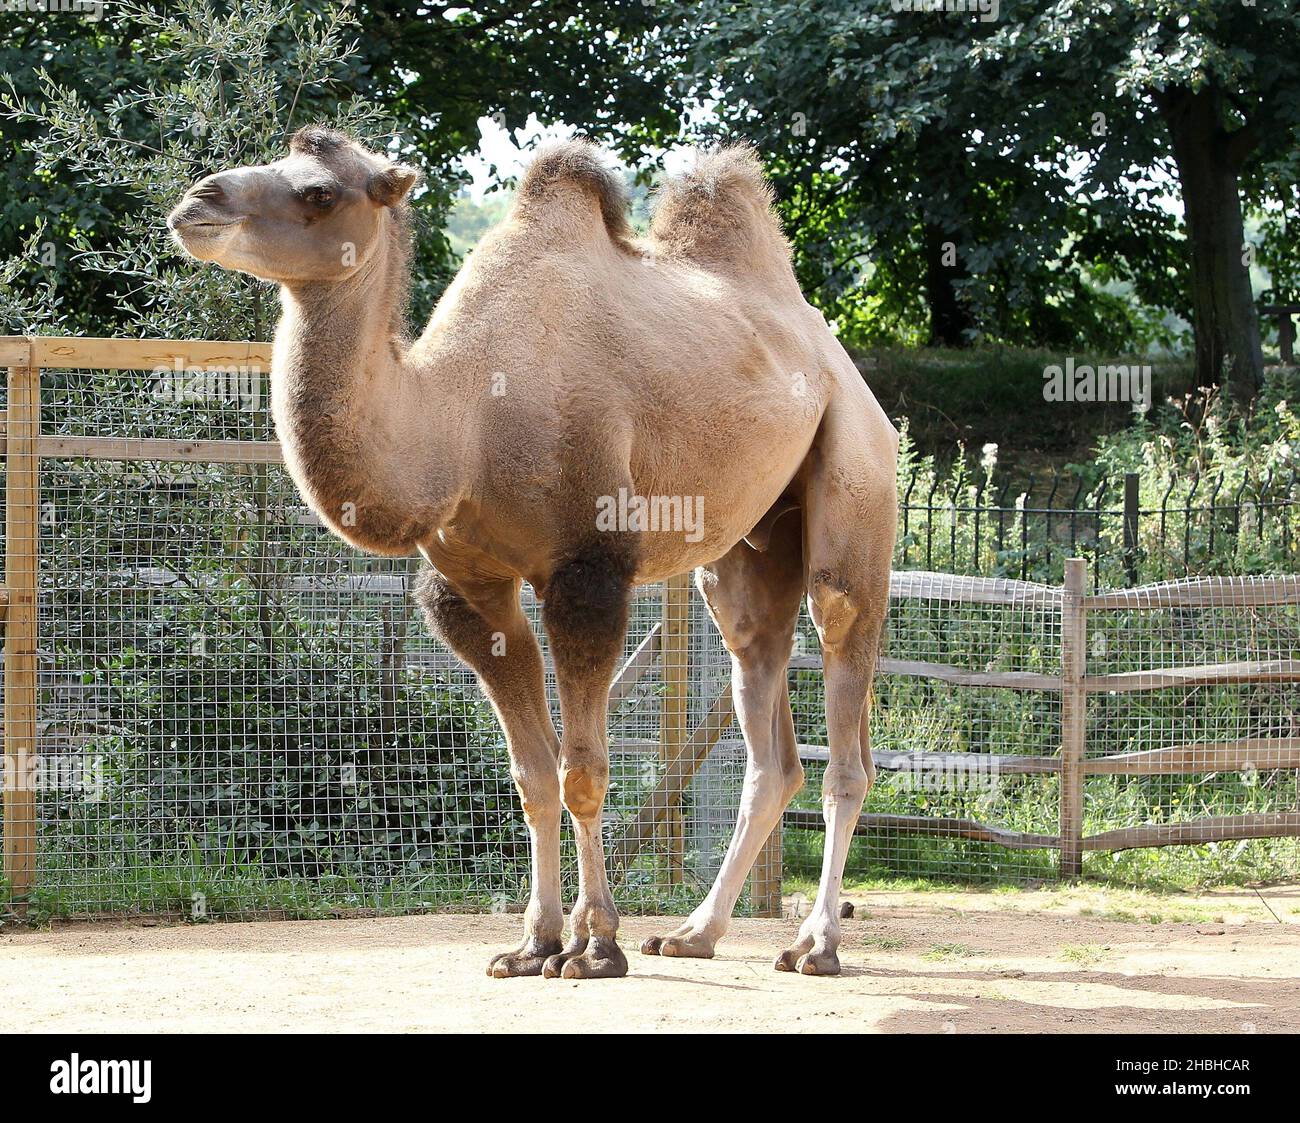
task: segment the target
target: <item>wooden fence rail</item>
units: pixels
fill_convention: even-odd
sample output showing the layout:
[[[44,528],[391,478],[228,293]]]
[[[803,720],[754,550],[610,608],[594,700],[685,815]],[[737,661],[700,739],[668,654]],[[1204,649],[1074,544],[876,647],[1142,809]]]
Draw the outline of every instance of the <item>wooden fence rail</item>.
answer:
[[[1060,674],[974,670],[931,662],[883,658],[878,669],[885,675],[923,678],[966,688],[1060,692],[1062,700],[1061,744],[1056,756],[873,751],[877,767],[888,770],[949,769],[959,756],[964,764],[986,764],[1008,773],[1058,775],[1061,792],[1057,835],[1029,834],[967,819],[863,814],[857,828],[983,840],[1014,849],[1057,849],[1062,876],[1079,876],[1084,852],[1234,839],[1300,835],[1300,812],[1262,813],[1139,826],[1082,836],[1084,783],[1086,775],[1159,775],[1234,769],[1300,769],[1300,737],[1261,738],[1208,744],[1186,744],[1087,759],[1086,714],[1088,695],[1223,683],[1300,682],[1300,659],[1259,660],[1089,676],[1086,671],[1089,614],[1163,608],[1243,608],[1300,603],[1300,577],[1195,579],[1087,596],[1083,560],[1069,560],[1063,588],[1027,582],[909,571],[892,574],[893,599],[1026,608],[1059,612],[1061,624]],[[270,344],[239,341],[141,340],[0,337],[0,363],[8,367],[8,409],[0,418],[0,434],[7,471],[4,585],[0,589],[0,618],[5,622],[3,871],[18,909],[35,884],[37,848],[37,809],[34,785],[26,782],[37,755],[37,615],[39,584],[40,462],[76,458],[248,464],[278,463],[283,458],[275,441],[216,441],[49,435],[41,433],[41,369],[172,370],[185,367],[237,366],[270,372]],[[612,693],[620,699],[657,661],[664,679],[658,751],[662,764],[659,780],[613,845],[615,876],[626,872],[642,851],[658,839],[668,852],[670,870],[680,864],[681,808],[690,781],[733,721],[730,688],[721,691],[696,729],[688,729],[686,699],[690,585],[683,577],[665,584],[662,623],[654,628],[620,672]],[[750,886],[757,911],[770,914],[780,909],[780,842],[777,836],[761,852]],[[786,813],[787,826],[821,830],[820,813],[794,809]],[[792,659],[793,670],[820,667],[817,655]],[[808,759],[824,758],[825,747],[803,746]]]

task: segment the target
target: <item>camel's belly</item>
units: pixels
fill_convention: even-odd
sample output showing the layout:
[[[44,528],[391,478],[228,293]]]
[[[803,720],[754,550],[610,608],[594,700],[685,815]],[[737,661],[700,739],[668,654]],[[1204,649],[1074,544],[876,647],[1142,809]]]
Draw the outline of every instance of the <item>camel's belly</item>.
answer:
[[[716,457],[704,470],[662,485],[650,480],[636,489],[643,493],[640,509],[645,512],[640,522],[634,525],[629,512],[627,530],[638,531],[636,580],[641,584],[660,580],[717,560],[753,529],[784,492],[806,457],[816,432],[814,424],[803,431],[783,434],[783,439],[764,448],[731,448],[727,457]],[[615,504],[619,514],[635,505],[631,496],[627,503]]]

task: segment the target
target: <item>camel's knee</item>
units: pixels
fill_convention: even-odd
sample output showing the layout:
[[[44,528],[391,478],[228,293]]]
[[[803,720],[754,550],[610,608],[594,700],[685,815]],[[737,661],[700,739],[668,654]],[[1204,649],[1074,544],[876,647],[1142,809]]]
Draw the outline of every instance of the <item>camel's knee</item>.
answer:
[[[824,648],[837,648],[847,640],[861,612],[861,606],[855,602],[847,583],[830,570],[820,570],[813,576],[809,589],[810,612],[820,641]]]
[[[525,821],[531,826],[547,826],[559,818],[561,800],[559,778],[553,766],[547,767],[541,765],[527,767],[512,761],[511,774],[519,794]]]
[[[751,760],[742,794],[742,809],[762,819],[784,809],[785,780],[781,768],[772,762],[760,766]]]
[[[833,761],[827,766],[823,779],[822,795],[824,807],[843,806],[860,808],[866,797],[870,784],[868,775],[859,758],[852,758],[842,761]]]
[[[590,820],[600,814],[608,787],[609,767],[606,755],[602,752],[592,749],[566,750],[561,766],[560,781],[564,805],[575,819]]]
[[[803,767],[796,762],[793,769],[783,764],[768,766],[756,772],[747,799],[750,810],[761,819],[781,814],[804,784]]]

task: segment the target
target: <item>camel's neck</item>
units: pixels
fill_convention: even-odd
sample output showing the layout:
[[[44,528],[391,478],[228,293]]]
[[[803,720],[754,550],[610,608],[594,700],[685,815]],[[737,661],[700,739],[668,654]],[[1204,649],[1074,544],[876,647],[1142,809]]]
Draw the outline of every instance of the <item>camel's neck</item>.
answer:
[[[392,230],[380,243],[365,264],[342,283],[286,284],[282,290],[283,314],[275,335],[272,375],[272,409],[288,468],[309,503],[334,531],[361,547],[378,553],[407,554],[430,532],[431,509],[440,506],[447,483],[436,468],[422,463],[434,450],[438,433],[425,430],[413,448],[411,419],[423,415],[437,429],[438,403],[429,399],[437,388],[407,365],[400,331],[405,299],[407,261],[400,231]]]
[[[281,438],[298,444],[311,439],[323,420],[342,439],[357,427],[346,424],[365,420],[364,415],[376,408],[376,390],[398,390],[401,353],[396,321],[403,284],[396,274],[403,264],[386,238],[359,271],[340,283],[289,283],[282,288],[283,314],[276,332],[276,366],[273,372],[274,411]]]

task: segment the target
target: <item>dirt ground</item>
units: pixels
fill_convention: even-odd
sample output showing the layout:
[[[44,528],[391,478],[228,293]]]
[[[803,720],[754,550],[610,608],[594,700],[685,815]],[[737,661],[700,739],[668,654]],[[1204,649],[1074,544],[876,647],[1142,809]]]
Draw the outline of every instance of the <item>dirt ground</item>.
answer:
[[[692,1031],[1153,1032],[1271,1032],[1300,1030],[1300,886],[1163,899],[1069,890],[1037,893],[868,893],[855,895],[856,916],[844,921],[843,976],[810,979],[772,971],[771,960],[796,931],[799,899],[787,901],[791,920],[738,920],[713,961],[648,958],[634,952],[643,937],[672,927],[664,918],[625,917],[622,936],[632,967],[628,979],[579,982],[541,979],[491,980],[482,972],[489,955],[517,940],[518,915],[434,915],[377,919],[164,926],[122,923],[69,925],[43,931],[0,929],[0,1032],[441,1031]]]

